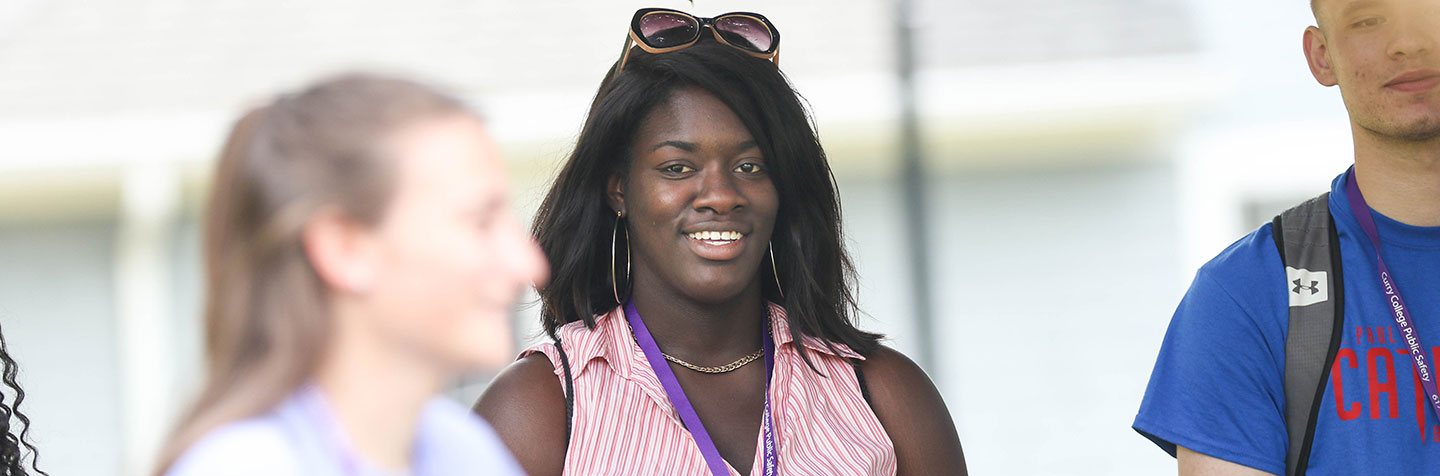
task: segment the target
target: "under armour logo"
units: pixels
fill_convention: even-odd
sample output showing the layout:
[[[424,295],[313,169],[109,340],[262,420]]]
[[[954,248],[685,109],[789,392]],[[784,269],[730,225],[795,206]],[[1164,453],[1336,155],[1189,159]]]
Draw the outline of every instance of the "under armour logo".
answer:
[[[1294,285],[1286,287],[1291,290],[1288,295],[1290,306],[1305,306],[1328,301],[1328,273],[1324,271],[1312,271],[1305,269],[1299,269],[1286,266],[1287,282]]]

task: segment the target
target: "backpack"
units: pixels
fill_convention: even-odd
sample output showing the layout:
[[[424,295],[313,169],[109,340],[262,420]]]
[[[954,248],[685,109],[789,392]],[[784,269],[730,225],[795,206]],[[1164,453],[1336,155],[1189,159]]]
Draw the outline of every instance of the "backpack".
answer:
[[[1338,234],[1329,210],[1329,196],[1328,192],[1281,213],[1272,220],[1273,237],[1285,267],[1289,305],[1288,336],[1285,345],[1284,387],[1286,403],[1285,417],[1289,440],[1286,476],[1304,476],[1309,462],[1319,410],[1329,375],[1329,370],[1334,364],[1343,331],[1344,309],[1342,267]]]

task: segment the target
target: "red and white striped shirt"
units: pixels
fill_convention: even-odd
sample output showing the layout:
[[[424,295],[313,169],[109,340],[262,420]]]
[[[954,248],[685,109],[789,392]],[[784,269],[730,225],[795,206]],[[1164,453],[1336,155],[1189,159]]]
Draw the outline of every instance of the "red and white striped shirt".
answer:
[[[563,470],[564,475],[704,475],[709,471],[704,458],[678,416],[638,344],[632,338],[621,307],[597,317],[595,330],[587,329],[582,322],[571,322],[558,330],[571,366],[575,395],[572,433]],[[893,444],[862,395],[853,369],[847,358],[864,359],[845,345],[834,344],[838,355],[818,339],[803,335],[802,342],[812,362],[827,378],[816,373],[805,364],[789,333],[784,309],[772,303],[769,307],[773,339],[776,344],[774,373],[769,393],[777,429],[776,443],[780,475],[895,475],[896,459]],[[549,357],[563,386],[561,361],[553,343],[544,343],[524,351],[521,357],[540,351]],[[754,471],[761,472],[762,440],[757,431]],[[727,463],[732,476],[741,475]]]

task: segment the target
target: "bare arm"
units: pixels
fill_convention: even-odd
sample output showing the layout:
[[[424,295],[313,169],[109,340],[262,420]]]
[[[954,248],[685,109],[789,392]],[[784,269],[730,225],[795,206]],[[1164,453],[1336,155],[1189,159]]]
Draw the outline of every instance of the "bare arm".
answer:
[[[911,360],[889,347],[881,346],[861,363],[876,415],[894,444],[897,457],[897,476],[937,475],[966,475],[967,471],[960,441],[951,416],[938,390],[928,376]]]
[[[562,474],[567,446],[566,437],[566,411],[563,389],[554,372],[552,364],[544,354],[536,353],[511,364],[498,375],[474,405],[474,411],[489,422],[526,472],[532,476],[558,476]]]
[[[1187,449],[1183,447],[1177,447],[1178,472],[1180,476],[1268,476],[1272,474],[1235,463],[1223,460]]]

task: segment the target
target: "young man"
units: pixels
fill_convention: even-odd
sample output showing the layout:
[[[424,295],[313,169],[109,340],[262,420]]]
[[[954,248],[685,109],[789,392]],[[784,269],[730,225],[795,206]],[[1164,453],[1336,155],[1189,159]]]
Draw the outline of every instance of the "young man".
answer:
[[[1440,0],[1313,0],[1312,5],[1318,25],[1304,31],[1305,55],[1315,79],[1324,86],[1338,86],[1351,119],[1355,155],[1354,168],[1334,179],[1328,203],[1340,244],[1343,329],[1331,367],[1317,367],[1324,378],[1307,465],[1287,471],[1287,452],[1292,444],[1286,425],[1286,351],[1290,306],[1314,304],[1291,296],[1317,295],[1320,280],[1304,279],[1297,284],[1284,266],[1269,223],[1237,242],[1201,268],[1170,324],[1134,428],[1177,457],[1180,475],[1308,474],[1313,475],[1440,474],[1440,395],[1435,395],[1436,354],[1440,354]],[[1361,226],[1373,219],[1373,231]]]

